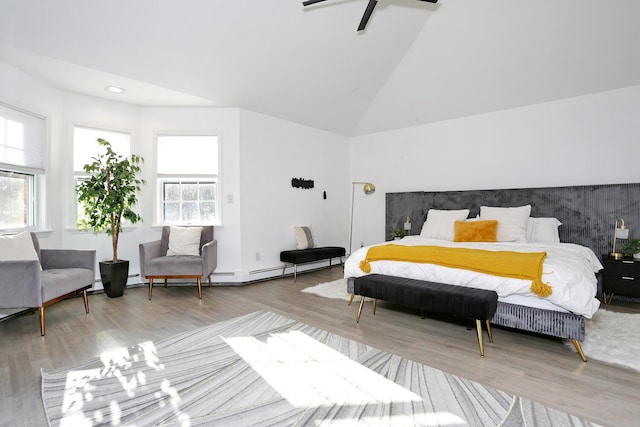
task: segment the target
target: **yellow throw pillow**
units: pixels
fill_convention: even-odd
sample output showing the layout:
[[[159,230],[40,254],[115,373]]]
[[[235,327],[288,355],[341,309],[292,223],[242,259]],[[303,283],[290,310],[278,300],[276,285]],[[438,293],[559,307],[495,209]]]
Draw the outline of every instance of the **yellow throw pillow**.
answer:
[[[498,220],[480,220],[478,221],[455,221],[454,226],[454,242],[496,242],[498,225]]]

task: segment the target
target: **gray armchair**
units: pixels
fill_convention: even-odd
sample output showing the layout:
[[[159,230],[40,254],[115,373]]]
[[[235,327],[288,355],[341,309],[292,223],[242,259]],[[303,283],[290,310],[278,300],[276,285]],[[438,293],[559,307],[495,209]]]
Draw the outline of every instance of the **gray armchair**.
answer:
[[[141,277],[149,280],[149,301],[152,297],[153,279],[163,279],[165,288],[167,284],[167,279],[197,279],[198,297],[202,299],[202,290],[201,279],[206,277],[211,287],[211,274],[217,266],[217,241],[213,239],[214,231],[213,226],[203,226],[200,239],[200,256],[188,255],[167,256],[169,244],[170,227],[165,225],[162,229],[161,240],[139,244],[140,267]]]
[[[0,308],[12,309],[19,308],[39,308],[40,328],[41,335],[45,336],[45,308],[50,305],[81,292],[84,300],[85,312],[89,314],[89,305],[86,291],[94,285],[95,277],[96,250],[55,249],[41,249],[36,235],[31,233],[33,244],[40,261],[40,266],[36,260],[26,261],[0,261]]]

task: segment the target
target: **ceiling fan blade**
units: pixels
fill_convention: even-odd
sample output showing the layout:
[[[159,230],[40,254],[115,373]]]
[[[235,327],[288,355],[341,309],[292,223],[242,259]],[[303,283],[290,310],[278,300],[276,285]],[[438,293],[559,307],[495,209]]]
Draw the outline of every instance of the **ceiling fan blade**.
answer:
[[[377,4],[377,0],[369,0],[369,2],[362,18],[358,28],[357,31],[361,31],[365,29],[366,26],[371,15]]]
[[[317,3],[325,1],[326,0],[307,0],[302,2],[303,6],[308,6]]]

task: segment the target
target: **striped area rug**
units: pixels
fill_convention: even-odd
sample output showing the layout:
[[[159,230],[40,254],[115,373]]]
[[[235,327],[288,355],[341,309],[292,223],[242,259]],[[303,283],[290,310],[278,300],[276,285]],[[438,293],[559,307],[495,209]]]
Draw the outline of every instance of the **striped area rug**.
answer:
[[[228,425],[233,426],[368,426],[372,425],[387,426],[591,426],[591,423],[536,403],[429,367],[272,313],[261,311],[187,332],[155,343],[149,342],[111,352],[72,368],[42,371],[42,395],[49,426],[109,425],[170,426]]]

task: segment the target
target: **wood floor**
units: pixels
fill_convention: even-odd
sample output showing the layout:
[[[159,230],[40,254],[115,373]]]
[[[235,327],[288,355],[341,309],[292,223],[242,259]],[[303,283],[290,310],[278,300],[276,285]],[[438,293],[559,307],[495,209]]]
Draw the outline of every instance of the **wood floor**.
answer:
[[[91,313],[85,316],[82,299],[76,298],[58,303],[47,309],[47,336],[40,338],[37,315],[26,314],[0,322],[0,426],[46,426],[40,395],[40,369],[71,366],[110,349],[168,337],[174,334],[258,310],[268,310],[469,379],[507,391],[604,425],[619,427],[637,425],[640,418],[640,373],[592,360],[584,364],[573,350],[558,340],[493,328],[494,344],[485,343],[486,358],[479,357],[475,332],[460,324],[421,318],[414,312],[380,301],[375,317],[367,305],[358,326],[355,321],[357,305],[299,292],[303,288],[342,277],[342,268],[333,267],[299,275],[296,283],[292,278],[278,279],[242,286],[225,286],[203,287],[203,300],[198,300],[196,287],[154,288],[153,301],[148,301],[146,287],[128,289],[123,297],[110,299],[103,294],[89,296]],[[640,305],[609,306],[630,312],[640,312]]]

